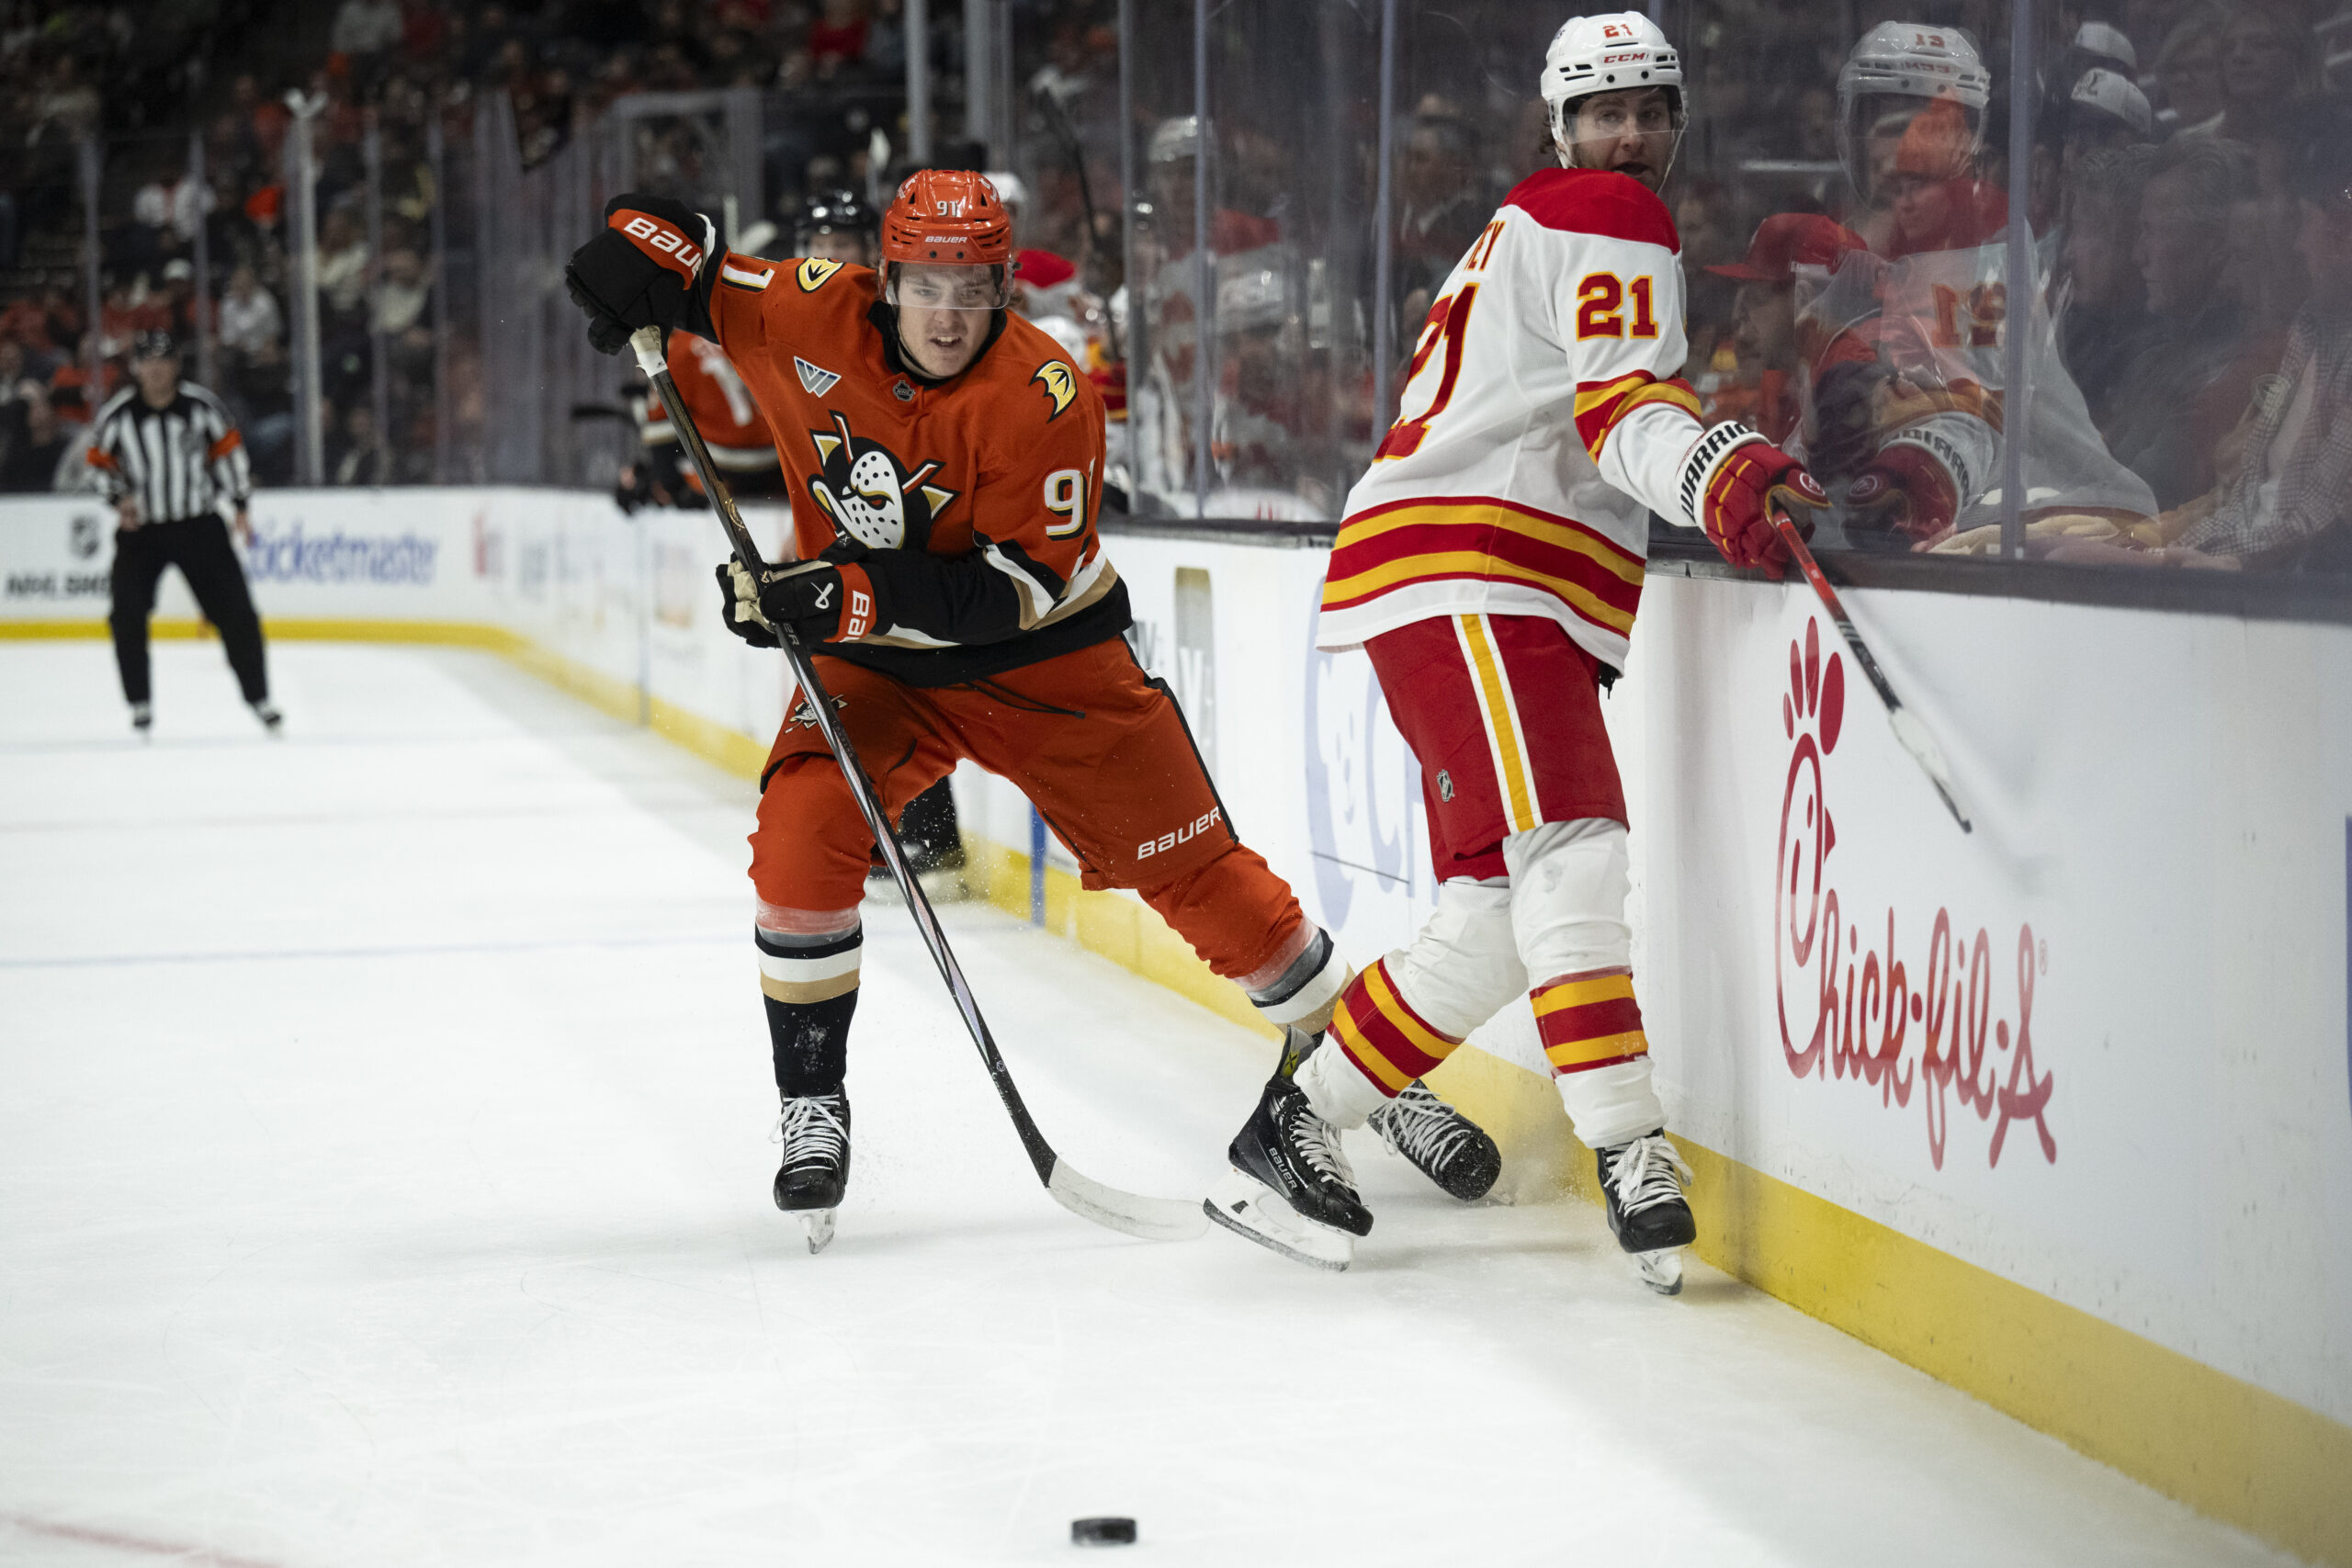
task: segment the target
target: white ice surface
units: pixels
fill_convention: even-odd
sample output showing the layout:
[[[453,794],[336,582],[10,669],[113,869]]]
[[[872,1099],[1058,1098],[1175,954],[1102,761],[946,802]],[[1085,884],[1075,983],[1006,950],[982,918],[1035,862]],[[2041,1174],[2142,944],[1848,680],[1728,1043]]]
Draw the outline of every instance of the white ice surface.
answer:
[[[264,739],[209,644],[158,647],[156,739],[131,740],[102,644],[0,645],[0,1562],[253,1566],[944,1563],[1066,1561],[1073,1516],[1136,1515],[1138,1561],[1166,1563],[2219,1564],[2279,1558],[1703,1266],[1675,1302],[1640,1291],[1589,1207],[1455,1207],[1385,1153],[1356,1148],[1377,1226],[1346,1275],[1315,1274],[1225,1235],[1155,1247],[1088,1227],[1039,1190],[901,909],[872,907],[854,1051],[855,1163],[838,1241],[818,1258],[767,1199],[774,1108],[741,871],[750,789],[479,654],[280,643],[270,650],[288,735]],[[1039,1122],[1084,1171],[1140,1191],[1204,1191],[1268,1066],[1266,1048],[1207,1013],[983,908],[956,907],[947,920]]]

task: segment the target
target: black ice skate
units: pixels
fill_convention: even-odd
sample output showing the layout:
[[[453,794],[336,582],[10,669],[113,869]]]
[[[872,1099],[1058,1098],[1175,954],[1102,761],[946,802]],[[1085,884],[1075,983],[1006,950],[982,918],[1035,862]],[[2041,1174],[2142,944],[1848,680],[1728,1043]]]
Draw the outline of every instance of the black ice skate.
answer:
[[[1597,1152],[1599,1178],[1605,1197],[1609,1224],[1645,1285],[1664,1295],[1679,1294],[1682,1287],[1681,1248],[1695,1240],[1695,1222],[1681,1186],[1692,1174],[1661,1130]]]
[[[801,1220],[811,1254],[821,1252],[833,1237],[835,1213],[844,1194],[849,1164],[850,1110],[844,1093],[788,1098],[783,1099],[780,1134],[784,1156],[772,1190],[777,1207]]]
[[[277,736],[282,734],[283,715],[274,703],[266,698],[251,705],[253,712],[270,735]]]
[[[151,739],[153,716],[152,703],[134,703],[130,706],[131,721],[135,734],[142,739]]]
[[[1482,1198],[1496,1185],[1502,1159],[1493,1138],[1416,1079],[1394,1099],[1372,1113],[1366,1123],[1390,1148],[1409,1161],[1439,1188],[1458,1200],[1469,1201]]]
[[[1289,1074],[1311,1043],[1294,1027],[1282,1066],[1267,1083],[1256,1110],[1229,1146],[1230,1170],[1204,1205],[1209,1219],[1295,1260],[1334,1271],[1344,1269],[1352,1258],[1352,1237],[1369,1234],[1373,1217],[1359,1200],[1337,1130],[1317,1114]]]

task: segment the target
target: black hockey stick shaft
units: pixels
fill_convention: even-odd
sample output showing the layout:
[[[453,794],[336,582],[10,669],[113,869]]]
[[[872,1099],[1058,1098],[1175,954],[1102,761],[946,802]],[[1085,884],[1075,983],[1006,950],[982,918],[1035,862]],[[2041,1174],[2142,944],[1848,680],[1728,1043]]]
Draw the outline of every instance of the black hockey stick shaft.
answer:
[[[1824,605],[1855,660],[1886,708],[1897,739],[1919,764],[1962,832],[1973,832],[1973,825],[1957,802],[1948,761],[1922,722],[1901,702],[1792,519],[1782,509],[1771,508],[1772,524]]]
[[[1084,1216],[1136,1235],[1193,1234],[1192,1204],[1121,1193],[1085,1178],[1061,1161],[1033,1119],[1015,1084],[921,883],[909,864],[874,784],[840,725],[835,707],[795,628],[787,624],[774,627],[797,685],[797,694],[833,755],[991,1078],[992,1082],[1039,1179],[1058,1201]],[[659,328],[646,328],[632,336],[631,346],[707,490],[739,563],[757,580],[766,564],[669,373]]]

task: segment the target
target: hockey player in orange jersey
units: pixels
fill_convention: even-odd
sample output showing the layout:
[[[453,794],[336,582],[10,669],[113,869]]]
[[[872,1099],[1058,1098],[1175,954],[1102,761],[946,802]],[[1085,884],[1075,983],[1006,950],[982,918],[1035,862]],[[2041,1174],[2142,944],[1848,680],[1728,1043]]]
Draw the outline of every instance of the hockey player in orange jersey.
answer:
[[[726,624],[749,642],[775,647],[775,626],[789,622],[805,640],[890,816],[966,759],[1018,784],[1080,863],[1086,886],[1135,888],[1218,974],[1241,985],[1270,1023],[1319,1031],[1351,971],[1284,885],[1233,832],[1166,684],[1148,677],[1126,647],[1127,594],[1097,532],[1105,421],[1099,395],[1048,336],[1010,312],[1010,223],[983,175],[928,170],[909,178],[885,217],[879,270],[819,258],[775,261],[718,252],[711,220],[670,200],[625,195],[607,207],[605,229],[576,252],[567,276],[595,345],[609,354],[647,324],[700,334],[724,348],[763,410],[783,457],[800,559],[754,579],[738,565],[719,570]],[[784,1158],[773,1190],[779,1207],[807,1216],[819,1246],[847,1183],[846,1043],[859,987],[860,911],[872,839],[809,715],[784,722],[764,768],[752,856],[759,967],[783,1111]],[[1499,1163],[1490,1140],[1425,1091],[1399,1102],[1382,1133],[1451,1190],[1483,1192]]]
[[[1447,279],[1416,346],[1398,418],[1350,496],[1326,578],[1317,647],[1367,649],[1394,721],[1419,761],[1440,899],[1422,931],[1348,986],[1323,1042],[1298,1041],[1233,1146],[1234,1170],[1211,1213],[1227,1226],[1305,1260],[1343,1267],[1371,1217],[1326,1160],[1299,1167],[1269,1156],[1288,1145],[1326,1147],[1448,1055],[1486,1018],[1525,997],[1577,1134],[1597,1152],[1610,1224],[1645,1282],[1667,1293],[1680,1289],[1680,1251],[1696,1235],[1679,1156],[1665,1136],[1630,966],[1626,807],[1599,705],[1599,686],[1623,664],[1642,584],[1650,512],[1703,530],[1733,564],[1779,570],[1786,556],[1769,513],[1809,513],[1826,501],[1800,463],[1736,423],[1705,427],[1679,368],[1687,353],[1678,234],[1660,196],[1683,124],[1680,61],[1659,30],[1637,12],[1573,18],[1552,39],[1540,79],[1559,164],[1515,187]]]
[[[717,344],[686,333],[671,338],[665,357],[673,382],[732,492],[744,499],[782,494],[782,478],[772,434],[742,379]],[[642,450],[620,473],[616,497],[625,512],[649,502],[658,505],[705,505],[700,476],[681,462],[682,446],[660,402],[639,395],[633,402]]]

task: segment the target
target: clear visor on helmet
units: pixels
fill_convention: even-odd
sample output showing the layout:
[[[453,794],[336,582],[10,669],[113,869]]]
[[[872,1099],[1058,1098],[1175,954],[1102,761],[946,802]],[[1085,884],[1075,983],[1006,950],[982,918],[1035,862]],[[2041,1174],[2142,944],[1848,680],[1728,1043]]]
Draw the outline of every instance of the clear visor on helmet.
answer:
[[[1983,113],[1951,96],[1936,97],[1907,94],[1868,93],[1850,96],[1842,107],[1838,152],[1853,190],[1866,203],[1875,206],[1891,199],[1899,180],[1907,177],[1937,181],[1960,177],[1971,173],[1981,144]]]
[[[899,309],[986,312],[1006,309],[1010,303],[1012,283],[1011,269],[1003,265],[942,265],[930,263],[898,263],[887,269],[884,296],[889,304]]]
[[[1680,91],[1671,86],[1606,91],[1563,102],[1555,109],[1555,138],[1571,166],[1606,169],[1625,167],[1629,156],[1661,182],[1673,164],[1685,125]]]

